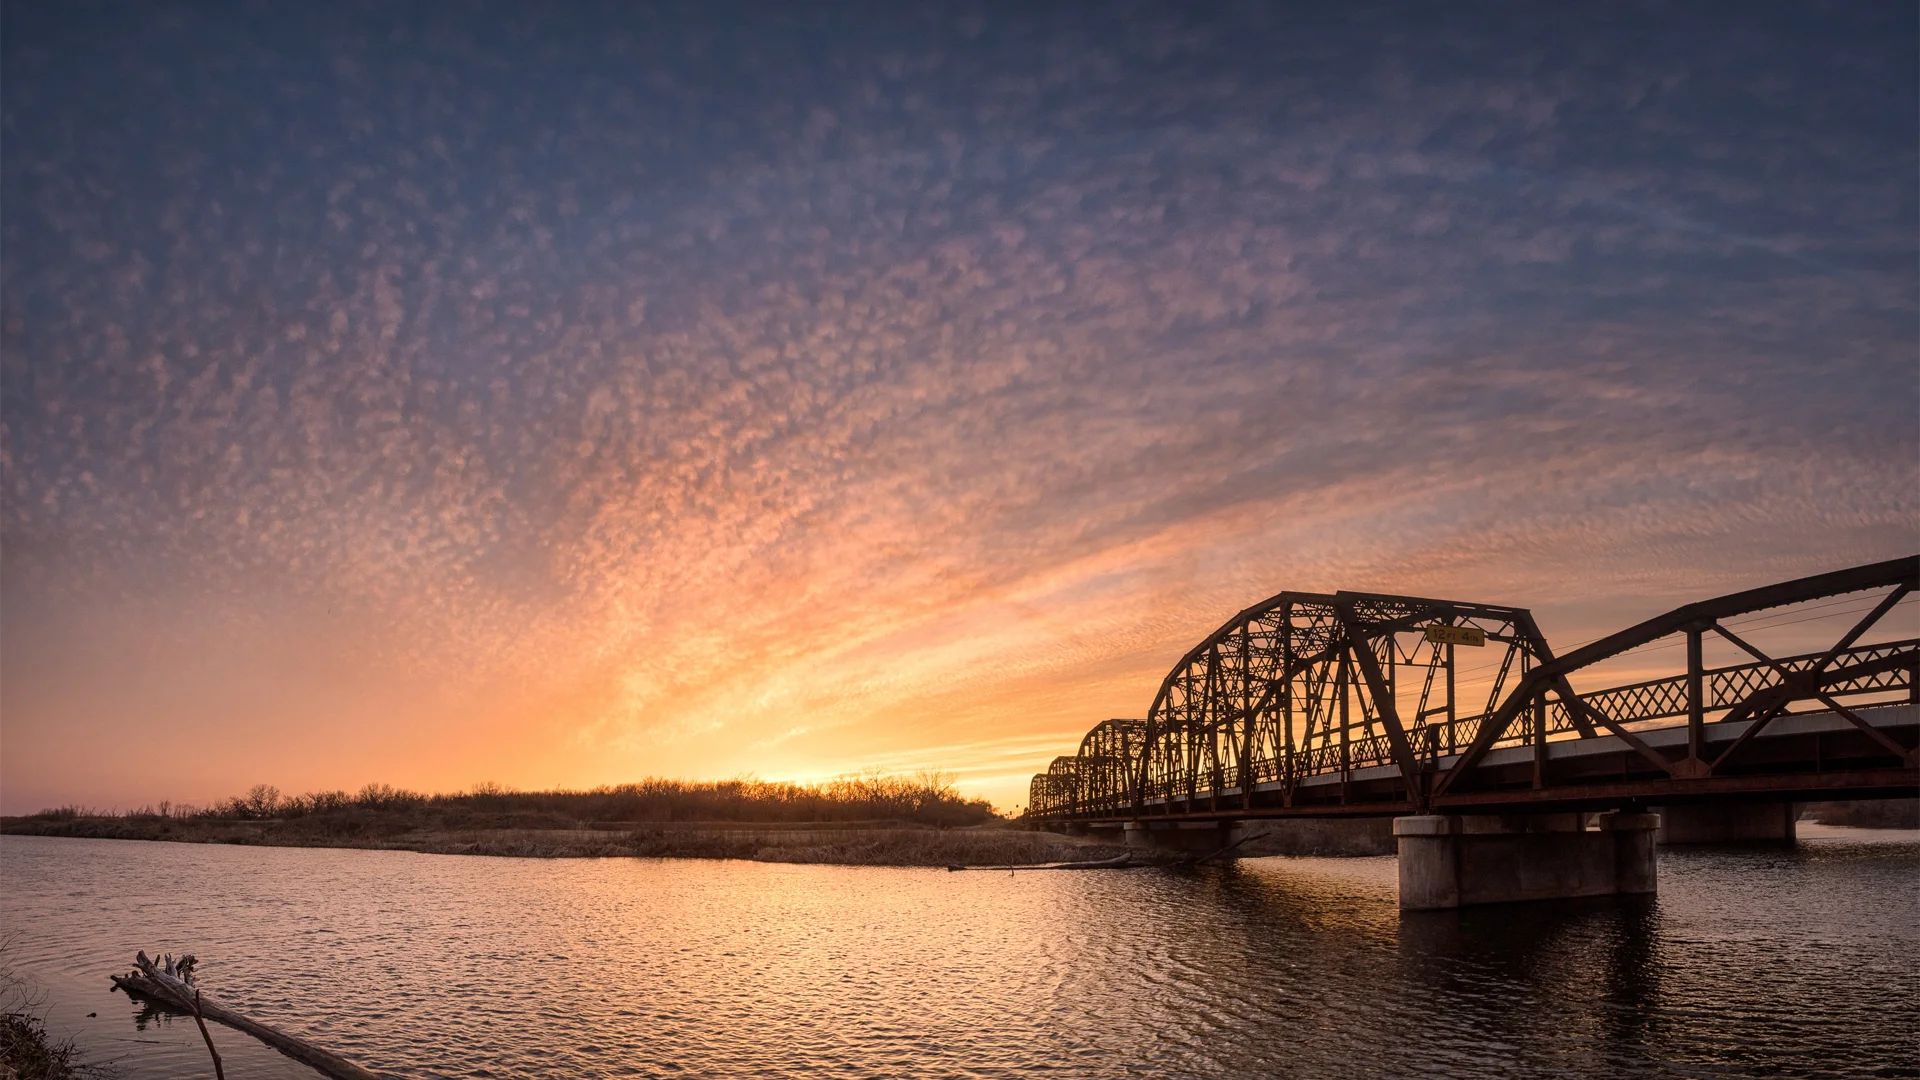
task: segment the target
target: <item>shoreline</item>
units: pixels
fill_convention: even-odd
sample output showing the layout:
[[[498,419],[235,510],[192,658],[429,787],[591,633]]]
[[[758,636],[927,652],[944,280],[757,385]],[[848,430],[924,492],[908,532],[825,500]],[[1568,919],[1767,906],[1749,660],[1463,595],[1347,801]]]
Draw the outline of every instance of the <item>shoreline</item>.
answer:
[[[412,851],[433,854],[534,858],[644,857],[731,859],[785,863],[931,867],[958,865],[1036,865],[1110,858],[1126,852],[1123,847],[1012,827],[936,827],[893,822],[795,823],[690,822],[582,823],[577,828],[411,828],[382,830],[379,835],[335,835],[294,827],[297,822],[83,817],[54,821],[30,818],[0,818],[0,834],[228,845]]]
[[[930,867],[1034,866],[1104,861],[1128,853],[1124,846],[1009,825],[939,827],[895,820],[831,822],[578,822],[567,825],[489,823],[463,827],[386,821],[355,829],[316,828],[310,819],[252,820],[103,816],[67,818],[0,817],[0,835],[271,847],[409,851],[427,854],[519,858],[700,858],[800,864]],[[1902,813],[1890,822],[1829,812],[1802,822],[1870,831],[1912,829]],[[1348,856],[1391,852],[1281,850],[1257,842],[1242,855],[1297,854]]]

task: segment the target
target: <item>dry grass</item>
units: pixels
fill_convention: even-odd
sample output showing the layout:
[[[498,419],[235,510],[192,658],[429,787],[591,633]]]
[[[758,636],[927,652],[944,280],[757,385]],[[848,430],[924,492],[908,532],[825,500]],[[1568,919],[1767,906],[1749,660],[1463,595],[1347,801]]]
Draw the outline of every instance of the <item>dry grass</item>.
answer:
[[[1109,858],[1123,849],[1063,836],[1008,827],[940,828],[889,823],[837,824],[830,827],[743,826],[729,823],[628,825],[593,828],[486,828],[462,829],[373,827],[362,830],[316,829],[311,818],[280,822],[78,816],[53,820],[34,818],[7,819],[4,832],[20,834],[275,846],[365,848],[444,854],[542,858],[621,857],[729,858],[773,862],[908,866],[1036,864]]]
[[[71,1042],[57,1043],[50,1040],[40,1020],[29,1014],[0,1012],[0,1080],[67,1080],[83,1076],[77,1061],[78,1054]]]
[[[48,1036],[41,1015],[44,998],[15,968],[12,961],[13,935],[0,939],[0,1080],[68,1080],[99,1075],[99,1069],[81,1063],[79,1052],[71,1040],[57,1041]]]

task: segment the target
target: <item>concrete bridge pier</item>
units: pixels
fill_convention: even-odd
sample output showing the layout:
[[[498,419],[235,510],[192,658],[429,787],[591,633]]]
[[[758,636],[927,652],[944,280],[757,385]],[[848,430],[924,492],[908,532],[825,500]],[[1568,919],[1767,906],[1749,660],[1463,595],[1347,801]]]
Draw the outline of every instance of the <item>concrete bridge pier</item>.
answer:
[[[1652,814],[1612,812],[1597,815],[1567,814],[1496,815],[1422,815],[1394,819],[1393,830],[1397,840],[1400,908],[1405,911],[1450,909],[1468,905],[1620,894],[1656,892],[1654,837],[1660,818]]]
[[[1664,845],[1718,843],[1791,843],[1795,841],[1798,807],[1791,803],[1773,802],[1769,803],[1723,803],[1658,807],[1662,823],[1657,842]]]
[[[1232,822],[1130,821],[1124,825],[1125,845],[1131,850],[1184,854],[1208,854],[1221,849],[1231,842],[1234,837]]]

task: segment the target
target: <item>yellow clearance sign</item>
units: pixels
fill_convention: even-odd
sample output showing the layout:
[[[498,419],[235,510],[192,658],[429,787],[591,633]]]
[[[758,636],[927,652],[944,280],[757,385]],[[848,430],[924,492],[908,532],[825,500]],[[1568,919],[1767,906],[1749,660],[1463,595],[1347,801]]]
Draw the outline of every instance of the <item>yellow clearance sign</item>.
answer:
[[[1435,624],[1424,627],[1427,641],[1435,643],[1484,647],[1486,640],[1485,631],[1474,627],[1461,627],[1439,624]]]

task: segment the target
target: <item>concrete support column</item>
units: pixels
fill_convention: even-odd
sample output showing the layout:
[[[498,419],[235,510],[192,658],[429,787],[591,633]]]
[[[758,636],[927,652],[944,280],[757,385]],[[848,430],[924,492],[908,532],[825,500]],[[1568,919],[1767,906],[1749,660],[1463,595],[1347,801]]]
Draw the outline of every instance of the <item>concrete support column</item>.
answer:
[[[1797,807],[1789,803],[1716,803],[1705,805],[1679,805],[1658,808],[1663,824],[1657,841],[1662,845],[1716,843],[1793,843],[1796,837]]]
[[[1224,822],[1132,821],[1124,825],[1125,844],[1129,849],[1148,852],[1187,854],[1208,854],[1218,850],[1230,842],[1231,824]]]
[[[1659,823],[1655,814],[1600,814],[1596,827],[1586,827],[1582,815],[1423,815],[1393,820],[1399,855],[1400,907],[1404,910],[1437,910],[1480,904],[1656,891],[1653,833]]]
[[[1652,894],[1657,892],[1657,861],[1655,851],[1656,835],[1661,823],[1659,814],[1618,812],[1598,815],[1599,831],[1613,833],[1614,841],[1616,892],[1620,894]]]
[[[1453,815],[1419,815],[1393,819],[1393,830],[1397,843],[1400,906],[1402,910],[1436,910],[1457,908],[1461,905],[1457,833],[1461,819]]]

